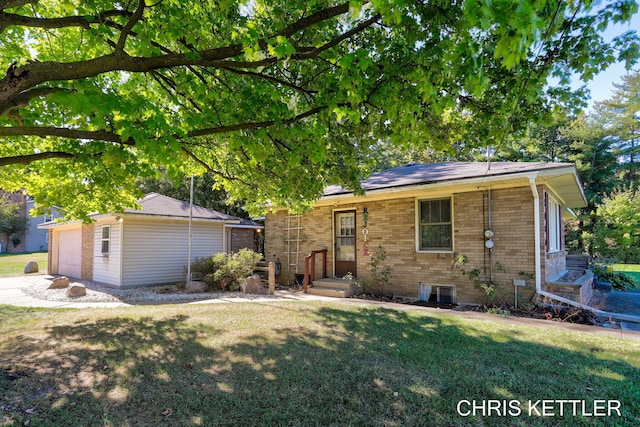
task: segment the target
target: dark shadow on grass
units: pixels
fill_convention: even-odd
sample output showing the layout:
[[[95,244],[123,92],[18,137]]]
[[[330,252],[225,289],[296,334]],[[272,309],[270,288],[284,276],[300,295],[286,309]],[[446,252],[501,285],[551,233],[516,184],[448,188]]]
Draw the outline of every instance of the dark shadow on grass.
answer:
[[[237,315],[202,324],[186,315],[135,318],[117,317],[50,327],[42,337],[23,336],[4,344],[0,350],[0,360],[10,361],[22,377],[0,382],[6,410],[20,425],[29,418],[31,425],[152,425],[231,425],[238,426],[269,425],[607,425],[640,426],[640,371],[623,360],[605,360],[597,346],[575,337],[575,350],[528,342],[523,329],[501,330],[500,336],[487,330],[489,323],[456,321],[448,318],[375,308],[345,308],[328,304],[264,305],[255,309],[269,309],[273,320],[297,319],[295,324],[275,330],[264,324],[233,327],[244,320]],[[461,400],[512,399],[523,401],[543,399],[616,399],[623,402],[622,418],[529,417],[526,413],[518,417],[465,418],[456,413],[456,404]]]

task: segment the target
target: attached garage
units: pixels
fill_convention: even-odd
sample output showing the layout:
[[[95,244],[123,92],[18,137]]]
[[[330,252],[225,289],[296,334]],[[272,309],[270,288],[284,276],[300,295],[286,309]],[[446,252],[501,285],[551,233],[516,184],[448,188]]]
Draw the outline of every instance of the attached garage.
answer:
[[[58,236],[57,243],[57,250],[56,250],[58,261],[58,274],[76,278],[81,278],[82,231],[80,227],[75,229],[61,230],[57,232]]]
[[[98,282],[120,288],[130,288],[178,282],[185,279],[189,255],[189,216],[192,218],[191,258],[210,256],[223,251],[228,247],[233,248],[233,242],[227,242],[227,229],[232,231],[237,227],[250,232],[263,229],[261,224],[194,205],[191,209],[188,203],[152,192],[140,201],[140,209],[128,209],[122,214],[99,214],[91,215],[93,222],[86,224],[76,221],[65,223],[50,222],[38,226],[50,230],[50,252],[49,273]],[[247,247],[253,247],[254,238],[246,240]]]

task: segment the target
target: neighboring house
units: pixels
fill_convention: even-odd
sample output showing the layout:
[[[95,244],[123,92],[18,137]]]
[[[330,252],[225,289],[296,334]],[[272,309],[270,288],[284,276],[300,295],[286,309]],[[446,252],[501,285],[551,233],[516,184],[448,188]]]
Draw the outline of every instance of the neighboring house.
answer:
[[[121,288],[130,288],[180,282],[185,280],[188,254],[190,204],[155,193],[150,193],[140,201],[140,210],[129,209],[123,214],[92,214],[93,223],[85,224],[79,221],[64,223],[49,223],[39,226],[49,231],[49,274],[59,274],[93,281]],[[261,224],[194,205],[192,211],[192,239],[191,258],[211,256],[217,253],[248,247],[254,250],[253,233],[264,228]]]
[[[21,217],[27,219],[27,228],[25,233],[19,235],[20,243],[14,247],[11,241],[11,236],[0,233],[0,252],[8,252],[12,253],[29,252],[47,251],[48,243],[48,234],[46,230],[39,229],[38,225],[52,220],[61,216],[57,208],[52,208],[49,215],[33,217],[31,211],[34,207],[34,201],[30,197],[19,191],[18,192],[8,193],[0,190],[0,197],[6,197],[13,203],[19,206],[19,210]]]
[[[55,207],[51,209],[50,214],[35,217],[31,215],[31,210],[34,209],[34,201],[28,197],[26,201],[26,214],[29,222],[25,240],[24,250],[27,252],[47,251],[49,235],[47,230],[45,229],[38,228],[39,225],[48,222],[50,222],[62,216],[59,210]]]
[[[547,281],[560,275],[566,268],[566,253],[564,249],[563,218],[574,215],[570,209],[586,206],[586,200],[574,164],[503,162],[496,163],[446,162],[434,164],[413,164],[373,174],[361,183],[366,195],[358,196],[338,186],[329,186],[310,211],[301,216],[291,215],[284,209],[272,211],[265,219],[265,254],[267,259],[279,258],[282,262],[280,281],[293,282],[294,274],[304,272],[304,256],[312,251],[327,249],[327,275],[340,278],[349,273],[365,283],[371,283],[371,258],[382,246],[387,258],[379,263],[392,269],[387,292],[400,297],[422,297],[433,301],[478,304],[487,302],[487,292],[470,280],[468,273],[475,269],[480,278],[494,283],[499,296],[509,295],[508,301],[514,302],[514,279],[525,279],[527,286],[517,288],[521,299],[530,299],[536,293],[546,295],[544,288]],[[315,272],[322,271],[321,256],[316,256]],[[463,265],[455,263],[466,258]]]
[[[16,253],[25,252],[25,234],[22,233],[16,234],[19,241],[15,246],[13,241],[11,233],[0,232],[0,253]],[[10,193],[0,190],[0,197],[5,198],[10,204],[17,205],[20,218],[27,218],[28,212],[26,206],[26,196],[20,191]]]

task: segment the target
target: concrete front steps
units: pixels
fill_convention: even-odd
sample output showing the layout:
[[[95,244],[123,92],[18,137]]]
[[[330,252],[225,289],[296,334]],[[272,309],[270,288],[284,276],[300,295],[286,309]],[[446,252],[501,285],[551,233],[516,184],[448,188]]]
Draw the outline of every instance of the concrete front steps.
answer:
[[[340,278],[325,278],[313,281],[313,286],[307,289],[308,294],[331,297],[342,298],[346,298],[362,292],[362,288],[358,286],[356,280],[347,280]]]

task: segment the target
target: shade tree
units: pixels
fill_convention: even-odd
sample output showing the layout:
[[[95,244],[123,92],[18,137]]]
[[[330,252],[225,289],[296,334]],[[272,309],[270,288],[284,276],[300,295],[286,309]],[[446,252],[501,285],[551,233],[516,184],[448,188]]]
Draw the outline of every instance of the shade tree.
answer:
[[[500,144],[512,135],[519,135],[532,120],[544,120],[555,104],[572,102],[568,77],[576,74],[585,81],[617,59],[633,66],[639,54],[636,34],[622,33],[607,43],[601,35],[611,24],[628,21],[639,5],[629,0],[599,5],[589,1],[526,0],[521,2],[472,0],[447,2],[285,0],[208,1],[0,0],[0,98],[0,186],[7,190],[26,189],[40,207],[62,206],[70,216],[84,218],[92,211],[115,211],[130,207],[141,194],[133,177],[156,177],[163,169],[172,180],[191,173],[209,172],[232,199],[247,200],[255,212],[269,203],[301,209],[310,204],[327,184],[336,183],[358,191],[359,179],[373,169],[380,141],[420,151],[442,152]],[[548,77],[558,78],[558,85],[547,87]]]

